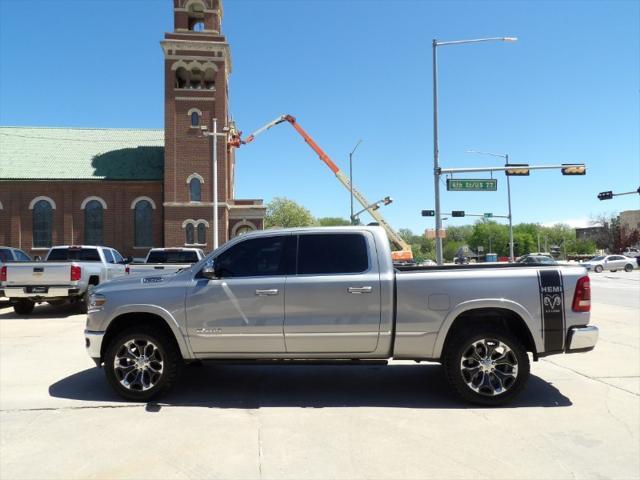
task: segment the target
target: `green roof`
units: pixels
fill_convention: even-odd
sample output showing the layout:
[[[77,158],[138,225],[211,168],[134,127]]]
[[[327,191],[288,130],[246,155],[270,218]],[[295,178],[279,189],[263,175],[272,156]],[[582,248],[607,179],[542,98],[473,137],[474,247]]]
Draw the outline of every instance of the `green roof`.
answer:
[[[0,127],[0,180],[16,179],[51,180],[55,179],[82,180],[162,180],[164,163],[164,130],[150,129],[98,129],[76,128],[22,127]]]

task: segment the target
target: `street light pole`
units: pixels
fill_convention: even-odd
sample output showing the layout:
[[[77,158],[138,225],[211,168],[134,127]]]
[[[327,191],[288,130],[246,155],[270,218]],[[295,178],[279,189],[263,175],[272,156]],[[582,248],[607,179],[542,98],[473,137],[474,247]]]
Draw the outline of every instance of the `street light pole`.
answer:
[[[511,203],[510,180],[510,176],[506,175],[507,180],[508,200],[508,206],[509,228],[509,261],[514,263],[514,241],[513,234],[512,211]],[[506,164],[507,166],[509,163],[509,158],[508,154],[505,154]]]
[[[509,261],[512,262],[514,261],[514,245],[513,234],[512,211],[511,203],[510,180],[510,176],[506,175],[507,182],[508,198],[508,208],[509,230]],[[506,159],[505,160],[505,167],[509,165],[509,155],[489,152],[478,151],[474,150],[468,150],[467,153],[473,153],[489,155]]]
[[[442,239],[440,233],[441,233],[442,223],[440,205],[440,174],[439,157],[438,134],[438,83],[437,60],[437,50],[438,42],[434,38],[432,43],[433,55],[433,138],[433,163],[434,185],[435,207],[435,235],[436,261],[438,265],[443,265]]]
[[[433,78],[433,161],[435,212],[436,236],[435,240],[436,252],[436,260],[439,266],[443,264],[442,239],[440,233],[442,222],[440,208],[440,181],[441,171],[439,163],[438,128],[438,80],[437,57],[437,47],[440,46],[476,43],[495,41],[512,42],[518,41],[516,37],[493,37],[487,38],[440,42],[434,38],[432,42]]]
[[[349,155],[349,171],[350,193],[350,220],[352,225],[356,224],[355,223],[354,210],[353,184],[353,179],[352,175],[353,171],[352,166],[352,157],[362,140],[358,140],[357,144],[355,146]]]

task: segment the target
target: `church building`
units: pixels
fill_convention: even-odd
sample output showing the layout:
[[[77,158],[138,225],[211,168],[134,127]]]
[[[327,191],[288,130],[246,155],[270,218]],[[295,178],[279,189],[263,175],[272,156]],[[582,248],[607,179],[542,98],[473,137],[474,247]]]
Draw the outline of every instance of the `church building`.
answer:
[[[164,103],[165,107],[164,130],[144,129],[101,129],[29,127],[0,127],[0,245],[20,248],[33,256],[42,255],[53,245],[74,244],[94,244],[111,246],[126,256],[142,257],[150,247],[171,247],[194,246],[209,251],[233,237],[263,227],[265,210],[261,199],[235,199],[235,155],[228,141],[235,130],[228,108],[228,81],[231,70],[230,47],[221,31],[222,9],[221,0],[173,0],[174,31],[166,34],[161,43],[164,59],[165,85]]]

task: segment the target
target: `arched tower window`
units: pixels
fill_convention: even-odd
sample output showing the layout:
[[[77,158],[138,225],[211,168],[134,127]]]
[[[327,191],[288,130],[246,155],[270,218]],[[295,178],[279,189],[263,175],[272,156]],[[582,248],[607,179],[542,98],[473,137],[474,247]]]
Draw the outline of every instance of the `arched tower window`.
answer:
[[[103,236],[103,205],[97,200],[91,200],[85,205],[84,221],[85,219],[84,228],[84,233],[85,243],[89,245],[103,245],[104,241]]]
[[[193,111],[191,114],[190,119],[191,117],[191,125],[192,127],[196,127],[199,126],[200,122],[200,116],[198,112],[197,111]]]
[[[190,201],[193,202],[201,202],[201,182],[199,178],[194,177],[189,181]]]
[[[193,223],[189,223],[188,225],[187,223],[185,230],[186,238],[186,242],[184,242],[188,245],[194,244],[194,227]]]
[[[201,32],[205,30],[205,26],[204,22],[205,16],[205,7],[203,3],[199,2],[193,2],[188,9],[188,28],[192,31]]]
[[[52,246],[52,230],[53,208],[50,202],[46,200],[38,200],[33,207],[33,248],[48,248]]]
[[[203,223],[199,223],[197,226],[197,243],[201,245],[207,244],[206,243],[206,225]]]
[[[140,200],[135,204],[134,211],[134,246],[139,247],[149,247],[153,246],[152,235],[152,222],[153,208],[151,204],[148,200]]]

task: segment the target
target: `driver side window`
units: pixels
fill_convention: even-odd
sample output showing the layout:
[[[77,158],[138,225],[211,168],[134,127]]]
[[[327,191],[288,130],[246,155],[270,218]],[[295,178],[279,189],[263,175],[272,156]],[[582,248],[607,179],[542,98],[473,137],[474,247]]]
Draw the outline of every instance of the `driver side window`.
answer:
[[[215,260],[215,270],[222,277],[230,277],[234,278],[243,277],[276,276],[286,275],[289,270],[290,259],[295,253],[295,247],[291,248],[292,236],[276,236],[248,239],[237,244],[220,254]]]

